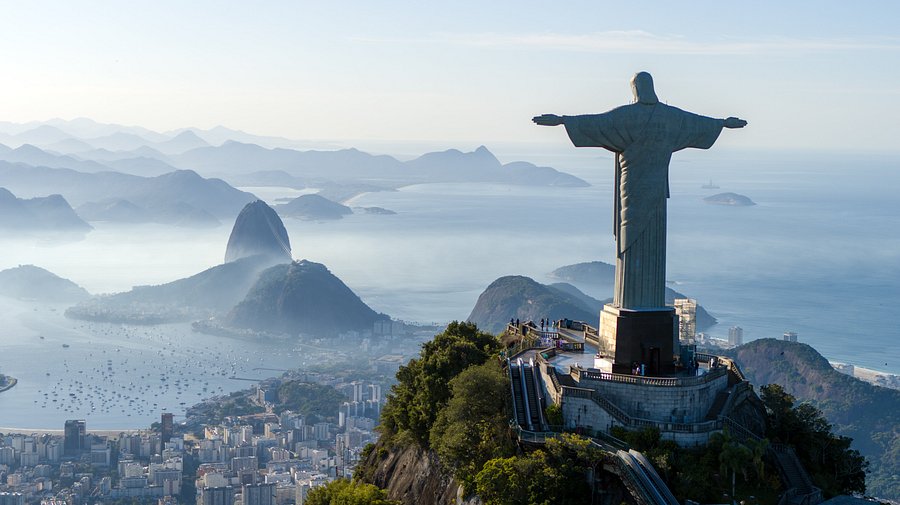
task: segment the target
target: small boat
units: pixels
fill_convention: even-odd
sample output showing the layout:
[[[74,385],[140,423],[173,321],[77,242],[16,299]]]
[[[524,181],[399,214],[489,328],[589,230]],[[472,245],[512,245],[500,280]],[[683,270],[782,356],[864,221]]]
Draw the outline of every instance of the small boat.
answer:
[[[68,344],[64,344],[66,343],[62,344],[62,347],[64,348],[68,348],[71,346]]]
[[[720,186],[716,185],[711,178],[708,183],[701,186],[702,189],[720,189]]]

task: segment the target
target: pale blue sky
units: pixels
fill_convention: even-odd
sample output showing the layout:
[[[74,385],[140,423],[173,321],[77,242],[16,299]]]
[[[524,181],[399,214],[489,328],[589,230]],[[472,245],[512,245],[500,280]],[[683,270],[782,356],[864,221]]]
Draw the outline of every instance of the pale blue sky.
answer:
[[[628,79],[638,69],[652,72],[662,101],[709,116],[737,115],[751,121],[747,130],[723,139],[727,146],[756,149],[785,148],[899,150],[897,121],[900,116],[900,2],[678,2],[594,1],[572,2],[488,1],[420,2],[142,2],[2,2],[0,49],[4,70],[0,85],[0,120],[22,121],[83,116],[163,130],[186,126],[211,127],[220,124],[257,133],[311,139],[425,140],[464,145],[505,141],[540,142],[559,141],[528,121],[532,115],[547,112],[566,114],[601,112],[630,100]]]

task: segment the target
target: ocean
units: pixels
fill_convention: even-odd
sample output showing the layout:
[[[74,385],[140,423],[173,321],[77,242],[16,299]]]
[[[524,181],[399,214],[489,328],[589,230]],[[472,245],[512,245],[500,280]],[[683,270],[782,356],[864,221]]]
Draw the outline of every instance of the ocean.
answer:
[[[743,152],[725,149],[676,153],[670,168],[669,230],[667,276],[673,288],[696,299],[720,321],[706,333],[724,338],[731,326],[742,326],[745,341],[793,332],[829,359],[900,374],[899,327],[893,319],[900,296],[900,157],[872,154]],[[429,184],[357,196],[351,206],[379,206],[395,211],[396,215],[355,214],[339,221],[314,222],[286,219],[294,257],[323,263],[375,309],[407,321],[437,324],[467,317],[483,288],[502,275],[525,275],[549,283],[548,273],[561,266],[584,261],[615,261],[612,231],[612,156],[597,150],[569,148],[542,154],[515,145],[494,149],[502,161],[527,160],[569,171],[593,184],[586,188],[545,188],[487,184]],[[245,342],[193,334],[183,324],[151,328],[93,324],[64,319],[60,308],[17,304],[0,315],[0,371],[20,378],[20,385],[0,395],[0,427],[60,428],[66,418],[87,418],[89,428],[140,428],[158,419],[162,406],[181,415],[184,406],[209,394],[242,389],[251,383],[226,379],[220,367],[261,378],[278,373],[254,368],[286,368],[303,356],[257,348]],[[0,269],[28,263],[38,265],[98,293],[126,290],[133,285],[165,283],[222,262],[231,223],[201,231],[152,226],[127,227],[100,224],[80,242],[56,243],[44,240],[0,238]],[[105,412],[91,411],[67,401],[68,411],[44,402],[44,393],[52,390],[71,399],[68,381],[79,380],[83,391],[108,383],[110,358],[115,382],[128,380],[128,400]],[[707,204],[702,199],[720,191],[746,195],[757,204],[746,208]],[[160,374],[173,374],[193,372],[167,393],[164,406],[158,401]],[[250,189],[270,203],[298,192],[284,188]],[[149,406],[137,415],[126,407],[132,398]],[[210,350],[222,345],[222,357],[210,359]],[[76,339],[69,349],[60,346],[68,338]],[[245,353],[250,362],[232,359]],[[711,181],[720,189],[703,189]],[[611,294],[588,293],[602,299]]]

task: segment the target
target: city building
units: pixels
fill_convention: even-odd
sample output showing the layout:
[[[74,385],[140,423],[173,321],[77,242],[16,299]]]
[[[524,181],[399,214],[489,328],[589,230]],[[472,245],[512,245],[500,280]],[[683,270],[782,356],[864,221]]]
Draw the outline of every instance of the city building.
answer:
[[[275,505],[276,487],[276,483],[259,483],[259,484],[242,485],[242,505]]]
[[[381,385],[375,384],[369,384],[370,396],[369,400],[380,403],[382,398]]]
[[[358,402],[363,402],[363,394],[364,386],[362,382],[358,381],[355,381],[350,384],[351,388],[350,395],[351,401]]]
[[[739,346],[743,344],[743,329],[738,326],[734,326],[729,328],[728,341],[730,346]]]
[[[174,422],[172,413],[162,413],[161,418],[161,439],[164,444],[170,441],[174,433]]]
[[[233,505],[234,501],[234,490],[232,486],[223,486],[221,487],[207,487],[201,488],[200,499],[198,505]]]
[[[68,456],[73,456],[78,454],[84,449],[84,439],[86,432],[86,420],[66,420],[64,430],[64,453]]]
[[[0,505],[25,505],[25,498],[22,493],[14,492],[0,492]]]
[[[696,317],[697,301],[694,299],[680,299],[674,299],[674,304],[675,312],[678,318],[679,323],[679,342],[683,344],[694,344],[696,336]]]

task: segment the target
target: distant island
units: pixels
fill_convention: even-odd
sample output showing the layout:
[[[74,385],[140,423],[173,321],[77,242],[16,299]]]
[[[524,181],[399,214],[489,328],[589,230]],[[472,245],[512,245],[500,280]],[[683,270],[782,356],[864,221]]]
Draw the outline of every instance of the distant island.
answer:
[[[582,282],[590,284],[610,284],[614,283],[615,275],[615,266],[606,262],[598,261],[594,261],[562,266],[550,272],[549,277],[568,282]]]
[[[751,206],[756,205],[749,197],[735,193],[729,192],[724,193],[720,193],[706,197],[703,199],[706,203],[718,205],[737,206]]]
[[[357,209],[366,214],[377,215],[394,215],[398,214],[394,211],[380,207],[356,207],[353,209]]]
[[[17,385],[17,379],[13,377],[1,374],[0,375],[0,393],[8,390]]]
[[[6,296],[11,298],[53,303],[71,303],[86,300],[91,296],[89,292],[70,280],[62,278],[42,268],[31,265],[21,265],[17,267],[0,271],[0,296]]]
[[[78,216],[63,196],[55,194],[44,197],[37,197],[28,199],[18,198],[8,189],[0,187],[0,230],[21,233],[48,232],[71,232],[83,234],[89,231],[93,228]]]
[[[337,203],[317,194],[308,194],[295,198],[287,203],[275,206],[275,210],[283,217],[291,217],[306,220],[337,220],[353,213],[351,208],[341,204]]]

